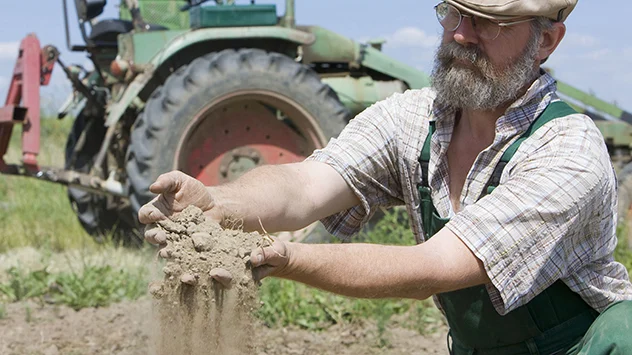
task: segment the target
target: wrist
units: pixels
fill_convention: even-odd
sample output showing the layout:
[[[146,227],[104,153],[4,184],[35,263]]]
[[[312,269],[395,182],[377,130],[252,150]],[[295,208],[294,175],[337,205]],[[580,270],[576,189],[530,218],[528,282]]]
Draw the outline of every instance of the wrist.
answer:
[[[202,209],[205,215],[211,219],[223,225],[225,221],[227,214],[222,204],[222,193],[215,187],[206,187],[206,191],[205,191],[207,195],[205,200],[208,201]]]
[[[289,242],[285,242],[284,245],[285,250],[284,254],[286,258],[287,262],[281,267],[277,268],[275,273],[277,277],[285,278],[295,280],[300,280],[301,271],[303,270],[300,264],[302,260],[301,255],[307,246],[303,244],[299,243]]]

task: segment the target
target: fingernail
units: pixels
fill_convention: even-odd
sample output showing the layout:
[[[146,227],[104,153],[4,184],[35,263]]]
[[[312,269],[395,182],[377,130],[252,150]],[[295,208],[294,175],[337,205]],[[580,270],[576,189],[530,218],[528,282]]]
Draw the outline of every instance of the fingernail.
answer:
[[[256,256],[255,261],[258,265],[259,264],[263,262],[263,256],[260,254]]]

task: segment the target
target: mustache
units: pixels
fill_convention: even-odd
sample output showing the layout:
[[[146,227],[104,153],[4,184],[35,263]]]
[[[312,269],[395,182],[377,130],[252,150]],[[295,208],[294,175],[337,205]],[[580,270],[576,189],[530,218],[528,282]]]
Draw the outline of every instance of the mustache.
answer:
[[[448,69],[455,60],[463,60],[471,63],[478,72],[485,76],[494,76],[494,68],[486,54],[478,46],[474,45],[465,46],[453,41],[441,44],[437,51],[436,58],[437,60],[443,68]]]
[[[440,60],[445,61],[451,61],[457,59],[469,61],[474,64],[479,61],[485,57],[479,47],[471,45],[469,46],[465,46],[461,45],[456,42],[452,41],[441,45],[438,50],[437,56]]]

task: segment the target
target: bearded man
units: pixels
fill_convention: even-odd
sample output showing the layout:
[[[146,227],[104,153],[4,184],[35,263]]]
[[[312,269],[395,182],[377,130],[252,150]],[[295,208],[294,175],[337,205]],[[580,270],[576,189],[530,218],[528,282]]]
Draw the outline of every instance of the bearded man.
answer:
[[[432,296],[448,320],[451,354],[631,354],[632,288],[626,269],[612,257],[616,244],[616,179],[602,135],[588,116],[576,113],[557,97],[555,80],[539,67],[554,51],[566,33],[564,21],[576,5],[576,0],[445,0],[434,7],[444,31],[433,72],[433,87],[397,94],[372,106],[353,119],[338,137],[301,163],[258,167],[231,184],[209,187],[177,171],[162,175],[150,189],[159,195],[139,212],[141,222],[150,224],[193,203],[204,210],[208,217],[221,221],[227,216],[243,218],[245,229],[259,229],[259,216],[268,231],[296,230],[320,219],[334,235],[345,239],[357,232],[379,207],[406,205],[418,244],[414,246],[386,246],[348,243],[332,245],[299,244],[277,241],[269,247],[252,251],[251,260],[255,277],[278,276],[351,297],[424,299]],[[145,237],[154,244],[165,242],[149,229]]]

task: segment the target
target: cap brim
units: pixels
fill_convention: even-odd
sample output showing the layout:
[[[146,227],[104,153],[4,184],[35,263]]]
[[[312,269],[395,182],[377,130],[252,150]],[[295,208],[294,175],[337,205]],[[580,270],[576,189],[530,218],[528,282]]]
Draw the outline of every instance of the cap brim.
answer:
[[[501,21],[507,21],[519,19],[525,16],[517,16],[497,15],[488,13],[484,13],[466,6],[456,1],[452,0],[446,0],[444,1],[454,6],[460,10],[466,13],[470,14],[484,18]]]

